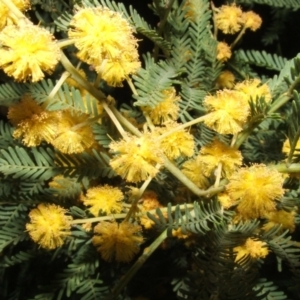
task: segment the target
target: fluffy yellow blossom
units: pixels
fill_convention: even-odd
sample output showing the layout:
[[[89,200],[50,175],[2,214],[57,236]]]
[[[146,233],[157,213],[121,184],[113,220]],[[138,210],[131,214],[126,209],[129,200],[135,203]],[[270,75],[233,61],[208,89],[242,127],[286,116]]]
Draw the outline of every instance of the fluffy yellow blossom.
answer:
[[[183,174],[187,177],[200,188],[204,189],[208,187],[209,183],[208,178],[204,175],[204,171],[205,165],[200,161],[196,158],[197,159],[192,159],[185,162],[182,166],[182,170]]]
[[[248,11],[250,12],[245,12],[243,13],[244,25],[245,27],[250,29],[251,31],[255,31],[261,27],[262,21],[261,17],[257,14],[252,11]]]
[[[61,118],[60,112],[53,112],[46,111],[39,105],[36,102],[30,95],[27,94],[22,97],[21,101],[11,106],[8,111],[8,118],[12,124],[16,127],[13,134],[15,138],[22,138],[23,143],[27,146],[32,147],[38,146],[43,140],[49,142],[53,139],[56,134],[57,130],[57,125]]]
[[[286,140],[283,145],[282,150],[283,153],[287,155],[289,155],[290,149],[291,149],[289,139],[286,139]],[[297,142],[294,153],[294,155],[300,155],[300,138]]]
[[[62,119],[58,125],[57,134],[51,142],[53,146],[63,153],[71,154],[74,153],[80,153],[88,149],[92,146],[95,141],[91,125],[87,122],[89,117],[87,114],[76,113],[72,113],[67,110],[62,112]]]
[[[267,231],[271,229],[275,226],[277,225],[281,225],[281,228],[284,230],[288,229],[292,233],[295,229],[295,212],[293,211],[288,212],[283,210],[278,210],[280,211],[275,211],[268,214],[266,216],[268,222],[263,225],[263,230]]]
[[[227,43],[223,42],[219,42],[217,45],[217,55],[216,57],[218,61],[224,62],[231,58],[232,53],[231,50],[231,49]]]
[[[179,228],[175,230],[174,228],[172,231],[172,236],[177,238],[180,239],[186,239],[192,234],[189,232],[186,233],[188,234],[184,234],[182,231],[181,227],[179,227]]]
[[[143,242],[143,238],[140,234],[141,230],[141,227],[127,222],[123,222],[119,224],[115,222],[100,222],[94,229],[95,236],[92,239],[93,246],[94,245],[100,253],[102,258],[107,261],[111,261],[115,258],[116,261],[121,262],[128,262],[132,260],[135,254],[139,253],[139,245]]]
[[[229,146],[216,139],[212,143],[201,148],[200,153],[197,159],[202,162],[205,167],[203,169],[205,175],[209,177],[214,170],[218,167],[219,163],[223,164],[222,165],[222,170],[225,176],[226,177],[230,176],[242,163],[242,155],[240,151]]]
[[[0,42],[2,46],[0,49],[0,67],[10,76],[14,77],[16,81],[25,81],[29,79],[30,81],[35,82],[44,78],[44,72],[51,73],[54,69],[60,58],[60,51],[58,46],[50,32],[40,27],[28,24],[18,27],[13,25],[5,27],[0,33]]]
[[[221,30],[223,33],[228,34],[233,34],[237,33],[240,29],[244,21],[243,16],[243,14],[241,8],[236,6],[235,2],[234,4],[230,5],[223,5],[217,12],[215,17],[216,23],[217,28]]]
[[[260,165],[253,165],[247,168],[242,168],[240,169],[232,175],[227,186],[227,192],[232,199],[239,201],[237,208],[238,213],[245,219],[251,219],[264,217],[269,213],[275,211],[276,207],[275,200],[281,198],[283,195],[284,191],[282,187],[283,182],[283,178],[279,172],[275,169],[269,168],[261,163]]]
[[[88,209],[94,216],[98,216],[99,212],[107,214],[116,213],[120,213],[122,209],[122,202],[121,202],[124,197],[122,192],[120,189],[107,185],[99,186],[91,188],[87,190],[86,196],[81,195],[81,199],[86,206],[92,206]]]
[[[160,146],[164,153],[169,159],[173,160],[179,158],[180,156],[185,157],[191,157],[194,153],[194,149],[195,145],[193,136],[187,132],[183,129],[180,129],[175,132],[166,136],[160,140]],[[157,132],[162,135],[166,133],[170,130],[172,130],[179,125],[175,123],[170,123],[163,127],[157,128]]]
[[[235,134],[241,131],[243,126],[246,121],[249,114],[249,106],[245,105],[243,101],[240,101],[240,96],[238,92],[231,90],[223,89],[225,90],[217,91],[216,95],[210,95],[206,96],[203,103],[211,112],[207,114],[204,123],[209,127],[222,134]]]
[[[122,86],[122,82],[131,74],[135,74],[141,66],[141,64],[139,60],[138,53],[136,49],[132,49],[124,49],[118,58],[112,59],[103,60],[103,62],[95,68],[98,74],[100,74],[102,79],[106,81],[108,85],[115,86]]]
[[[233,73],[227,70],[224,70],[219,76],[216,81],[216,86],[218,89],[223,88],[225,88],[230,89],[234,87],[234,85],[235,77]]]
[[[150,133],[144,133],[141,137],[137,137],[129,136],[125,139],[118,142],[112,142],[110,145],[110,149],[117,154],[110,162],[111,167],[115,170],[116,173],[124,178],[129,182],[137,182],[145,180],[150,176],[155,177],[158,171],[156,164],[162,163],[161,152],[157,143],[153,138]]]
[[[234,248],[234,253],[235,251],[236,255],[235,261],[237,262],[247,255],[254,259],[264,258],[268,255],[269,251],[266,243],[261,241],[255,240],[251,238],[248,238],[244,244],[242,246],[238,246]]]
[[[69,37],[75,41],[75,45],[80,51],[76,54],[80,59],[94,67],[95,69],[109,85],[117,86],[121,86],[121,83],[128,75],[136,73],[140,66],[137,49],[137,41],[133,35],[133,29],[130,25],[119,13],[112,11],[107,8],[99,6],[92,8],[82,8],[74,15],[70,23]]]
[[[267,84],[261,84],[260,80],[255,78],[255,79],[246,80],[242,82],[238,83],[234,86],[234,90],[235,90],[241,93],[241,95],[246,102],[249,102],[252,98],[254,102],[255,100],[256,102],[257,98],[264,97],[264,98],[266,102],[270,102],[271,100],[271,93],[269,88]]]
[[[15,17],[4,3],[0,1],[0,31],[7,25],[11,25],[15,23],[16,23]],[[30,1],[28,0],[11,0],[11,1],[21,12],[28,10],[30,7]]]
[[[66,216],[67,211],[63,208],[59,206],[52,204],[39,204],[37,208],[31,210],[29,214],[30,222],[26,224],[26,228],[30,236],[34,242],[38,243],[41,247],[49,250],[54,249],[63,245],[66,236],[70,235],[71,221],[72,220],[71,216]]]
[[[161,92],[165,96],[164,100],[154,107],[147,106],[141,108],[145,111],[148,112],[150,117],[154,124],[163,124],[169,121],[175,120],[178,118],[178,114],[179,110],[178,101],[180,101],[180,97],[176,95],[176,90],[172,87]]]

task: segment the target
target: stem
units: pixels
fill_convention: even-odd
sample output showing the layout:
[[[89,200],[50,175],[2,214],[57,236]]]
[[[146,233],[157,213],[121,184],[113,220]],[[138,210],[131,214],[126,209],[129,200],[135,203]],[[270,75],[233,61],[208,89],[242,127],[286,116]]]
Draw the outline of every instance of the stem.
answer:
[[[18,21],[24,21],[29,22],[31,23],[21,11],[16,6],[13,2],[14,1],[8,0],[0,0],[0,1],[6,5],[11,13],[15,16]]]
[[[290,100],[292,97],[290,90],[289,88],[288,92],[285,93],[280,96],[271,106],[268,112],[268,114],[274,113],[276,111]]]
[[[64,72],[61,76],[52,90],[42,105],[43,108],[47,108],[48,105],[52,100],[65,81],[70,75],[70,73],[66,72]]]
[[[208,116],[210,115],[208,114],[203,116],[202,116],[195,119],[186,123],[180,125],[175,128],[172,129],[165,133],[160,136],[159,135],[159,140],[161,140],[173,133],[178,131],[179,130],[186,128],[203,121]]]
[[[73,45],[75,42],[75,40],[69,39],[62,39],[64,40],[59,40],[57,43],[58,45],[61,49],[70,45]]]
[[[219,162],[218,165],[216,172],[216,178],[214,186],[216,188],[219,186],[221,177],[222,169],[222,162]]]
[[[242,37],[244,35],[247,28],[244,26],[243,27],[241,31],[240,31],[238,35],[234,41],[230,46],[231,49],[233,49],[236,45],[238,42]]]
[[[213,37],[217,40],[218,29],[216,25],[216,16],[215,12],[216,8],[213,2],[211,0],[211,6],[213,15],[213,19],[214,29]]]
[[[147,187],[150,183],[153,178],[150,175],[148,178],[143,184],[140,188],[138,193],[135,195],[134,199],[131,204],[131,206],[124,220],[124,222],[129,221],[129,220],[132,215],[136,210],[136,207],[139,200],[143,194]]]
[[[300,173],[300,164],[298,163],[294,163],[290,165],[282,164],[272,165],[272,167],[273,167],[279,171],[281,173]]]
[[[167,237],[167,230],[164,230],[155,240],[150,246],[144,249],[143,253],[133,265],[129,270],[121,279],[114,289],[112,295],[107,298],[108,299],[112,300],[117,298],[120,293],[123,289],[147,260],[152,254]]]
[[[107,105],[106,101],[106,97],[101,91],[97,89],[93,86],[84,78],[83,78],[73,65],[71,63],[62,51],[61,52],[61,58],[60,60],[65,69],[71,74],[74,80],[75,80],[101,103],[104,109],[109,116],[123,138],[126,139],[126,133],[118,120],[113,113],[111,108]]]

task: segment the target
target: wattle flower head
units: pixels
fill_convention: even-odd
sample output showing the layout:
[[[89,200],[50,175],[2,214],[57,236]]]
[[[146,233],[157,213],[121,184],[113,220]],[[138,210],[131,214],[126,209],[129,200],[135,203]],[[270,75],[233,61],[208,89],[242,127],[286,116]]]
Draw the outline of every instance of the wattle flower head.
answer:
[[[44,72],[52,73],[60,58],[60,50],[51,33],[45,29],[34,25],[26,24],[19,27],[13,25],[7,26],[0,32],[0,43],[2,46],[0,49],[0,66],[7,75],[14,77],[16,81],[24,81],[28,80],[35,82],[44,78]]]
[[[26,228],[34,242],[38,243],[41,247],[49,250],[54,249],[63,245],[65,237],[69,236],[71,234],[70,230],[72,217],[66,215],[67,211],[63,208],[59,206],[52,204],[47,204],[41,203],[36,208],[31,210],[29,214],[30,222],[26,224]]]

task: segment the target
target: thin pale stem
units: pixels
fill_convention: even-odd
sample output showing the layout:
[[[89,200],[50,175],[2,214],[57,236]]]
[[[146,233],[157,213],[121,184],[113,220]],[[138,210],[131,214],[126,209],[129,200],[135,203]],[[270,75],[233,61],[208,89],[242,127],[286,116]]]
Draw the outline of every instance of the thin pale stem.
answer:
[[[213,2],[211,0],[211,5],[213,17],[213,24],[214,30],[213,37],[217,40],[218,29],[216,23],[216,12],[215,14],[216,8]]]
[[[167,237],[167,230],[164,230],[155,240],[150,246],[144,249],[143,253],[137,260],[129,270],[121,279],[118,284],[114,287],[112,295],[107,298],[107,299],[111,300],[116,299],[125,286],[127,286],[128,283],[147,260],[160,245]]]
[[[9,0],[0,0],[0,1],[6,5],[11,13],[15,16],[18,21],[24,21],[30,23],[31,23],[21,11],[16,6],[13,1]]]
[[[221,177],[222,171],[222,162],[219,162],[216,172],[216,178],[214,186],[216,189],[220,184]]]
[[[148,178],[143,184],[140,188],[137,194],[138,195],[135,195],[133,200],[131,204],[131,206],[124,220],[125,221],[129,221],[129,220],[136,210],[137,206],[137,204],[139,200],[150,183],[153,178],[154,177],[149,176]]]
[[[241,31],[240,31],[238,35],[234,41],[230,46],[231,49],[233,49],[245,33],[247,28],[244,26],[243,27]]]
[[[64,72],[61,76],[52,90],[44,102],[42,106],[43,108],[47,108],[48,104],[51,103],[52,100],[59,90],[67,78],[70,77],[70,73],[68,72]]]
[[[101,91],[97,89],[92,85],[84,78],[81,75],[71,63],[62,51],[61,52],[61,60],[60,60],[65,69],[73,76],[71,77],[84,88],[99,101],[102,105],[104,109],[109,116],[123,138],[126,139],[127,137],[126,133],[118,120],[113,113],[111,108],[107,105],[105,96]]]
[[[68,46],[73,45],[75,42],[75,40],[69,39],[62,39],[64,40],[59,40],[57,43],[58,45],[61,49]]]
[[[205,115],[188,122],[180,125],[159,136],[160,141],[161,140],[173,133],[178,131],[179,130],[186,128],[203,121],[210,115],[208,114],[209,115]]]

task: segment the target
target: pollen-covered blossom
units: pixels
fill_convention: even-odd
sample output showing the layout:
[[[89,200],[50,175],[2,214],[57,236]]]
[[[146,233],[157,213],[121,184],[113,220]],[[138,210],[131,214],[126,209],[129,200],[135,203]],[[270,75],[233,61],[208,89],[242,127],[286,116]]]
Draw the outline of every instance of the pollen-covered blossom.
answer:
[[[224,209],[227,209],[236,204],[236,201],[232,200],[228,194],[229,193],[224,192],[223,193],[219,193],[217,197],[218,197],[218,200],[222,205]]]
[[[237,211],[242,218],[247,219],[252,219],[264,217],[269,213],[275,211],[276,207],[275,200],[281,198],[284,192],[282,185],[284,180],[280,173],[276,169],[268,168],[266,165],[260,164],[258,165],[253,165],[247,168],[241,168],[229,178],[229,183],[226,188],[227,192],[232,199],[238,201]]]
[[[119,262],[129,262],[133,259],[134,255],[138,253],[140,248],[140,244],[143,242],[143,238],[140,233],[141,231],[141,226],[137,225],[127,222],[123,222],[119,224],[116,222],[100,222],[94,229],[95,234],[92,239],[93,244],[97,249],[100,253],[103,259],[110,262],[114,259]]]
[[[204,174],[209,177],[213,171],[217,168],[220,163],[222,164],[222,170],[225,176],[226,177],[230,176],[242,163],[242,155],[240,151],[225,144],[219,140],[215,139],[212,143],[201,148],[200,153],[197,159],[204,164],[205,168],[204,169]]]
[[[27,146],[32,147],[38,146],[43,140],[49,142],[53,139],[56,134],[57,130],[57,125],[61,117],[60,112],[50,112],[45,110],[39,105],[36,102],[30,95],[26,94],[22,97],[21,101],[11,106],[8,111],[8,118],[13,125],[16,126],[13,135],[16,138],[22,138],[23,143]]]
[[[217,55],[216,57],[218,61],[224,62],[231,58],[232,53],[231,49],[227,43],[223,42],[219,42],[217,45]]]
[[[231,4],[233,5],[223,5],[216,14],[215,19],[217,28],[221,30],[223,33],[228,34],[233,34],[237,33],[240,29],[242,24],[244,23],[243,14],[241,8],[236,6],[236,4]]]
[[[11,25],[15,23],[15,17],[10,11],[6,5],[1,1],[0,2],[0,31],[7,25]],[[28,0],[11,0],[11,1],[19,10],[23,12],[30,8],[30,1]]]
[[[160,163],[162,163],[161,152],[159,145],[156,140],[152,137],[150,133],[145,133],[140,137],[127,136],[127,138],[117,142],[111,142],[110,147],[111,151],[117,153],[115,157],[111,159],[110,164],[117,174],[123,177],[129,182],[137,182],[145,180],[150,176],[155,177],[158,172],[158,170],[155,166]]]
[[[13,25],[7,26],[0,32],[0,42],[2,46],[0,49],[0,67],[10,76],[14,77],[16,81],[24,81],[28,80],[35,82],[44,78],[44,72],[52,73],[60,58],[60,50],[58,45],[49,31],[40,27],[29,24],[18,27]]]
[[[261,27],[262,21],[261,17],[257,14],[252,11],[248,11],[243,13],[244,23],[245,28],[249,28],[251,31],[255,31]]]
[[[99,6],[99,7],[79,9],[70,22],[70,29],[68,33],[69,37],[75,41],[75,45],[79,50],[77,56],[85,62],[93,66],[96,70],[108,84],[115,86],[121,86],[121,83],[128,75],[136,73],[140,66],[137,49],[137,41],[133,35],[133,29],[127,21],[119,13],[112,11],[107,8]]]
[[[234,87],[234,85],[235,77],[233,73],[227,70],[224,70],[219,76],[216,81],[216,86],[218,89],[223,88],[225,88],[230,89]]]
[[[180,156],[185,157],[190,157],[194,154],[194,150],[195,144],[193,136],[187,132],[183,129],[180,129],[170,134],[160,140],[160,146],[164,153],[169,159],[173,160],[179,158]],[[164,127],[156,128],[156,131],[162,135],[175,128],[180,124],[170,123]]]
[[[205,165],[200,161],[196,158],[195,158],[185,162],[182,166],[182,173],[188,178],[196,185],[200,188],[204,189],[208,187],[209,183],[208,179],[207,178],[204,173],[205,173]]]
[[[266,215],[267,221],[268,222],[263,225],[263,230],[267,231],[273,228],[273,227],[277,225],[281,225],[281,229],[284,230],[288,229],[292,233],[295,229],[295,212],[293,211],[288,212],[283,210],[278,210],[280,211],[275,211],[270,213]]]
[[[122,191],[118,188],[107,185],[100,186],[89,188],[87,191],[86,196],[81,195],[81,200],[83,201],[84,205],[89,206],[89,210],[94,216],[98,216],[99,212],[107,214],[116,213],[120,213],[122,209],[122,203],[121,201],[124,197]]]
[[[154,107],[147,106],[141,108],[145,111],[148,112],[150,117],[154,124],[163,124],[169,121],[175,120],[178,118],[178,114],[179,110],[178,101],[180,101],[180,97],[176,95],[176,91],[174,87],[161,91],[164,96],[164,100],[158,104]]]
[[[261,84],[261,82],[259,79],[255,78],[255,79],[246,80],[242,82],[237,83],[234,87],[234,90],[240,92],[242,97],[245,101],[245,102],[249,102],[251,99],[255,102],[258,98],[263,97],[266,102],[270,102],[271,100],[271,93],[269,88],[267,84]]]
[[[231,90],[226,89],[219,91],[214,95],[210,95],[206,96],[203,103],[211,111],[205,116],[204,123],[209,127],[222,134],[235,134],[241,131],[243,126],[246,121],[249,114],[249,106],[245,105],[244,101],[240,101],[240,96],[238,92]]]
[[[248,238],[244,244],[240,246],[238,246],[233,249],[236,254],[235,262],[236,261],[237,262],[243,258],[247,255],[254,259],[264,258],[268,255],[269,251],[266,243],[252,238]]]
[[[26,224],[26,228],[34,242],[38,243],[41,247],[49,250],[54,249],[63,245],[65,237],[71,234],[70,232],[72,217],[66,215],[67,211],[63,208],[59,206],[52,204],[48,204],[40,203],[38,207],[31,210],[29,214],[30,222]]]
[[[76,153],[81,153],[91,147],[95,141],[91,125],[88,123],[89,115],[66,110],[62,112],[62,119],[58,125],[57,134],[51,142],[53,146],[63,153],[71,154]]]

